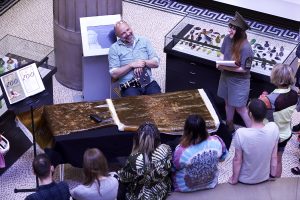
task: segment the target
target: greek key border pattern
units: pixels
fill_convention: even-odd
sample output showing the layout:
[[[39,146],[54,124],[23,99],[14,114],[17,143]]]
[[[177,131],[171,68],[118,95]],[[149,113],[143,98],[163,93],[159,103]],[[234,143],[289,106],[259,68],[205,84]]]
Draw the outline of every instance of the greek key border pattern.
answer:
[[[203,8],[190,5],[188,5],[171,0],[123,0],[123,1],[140,5],[163,11],[168,12],[179,15],[184,16],[188,14],[192,14],[199,17],[200,19],[213,20],[218,23],[227,24],[228,22],[233,16]],[[298,32],[269,25],[255,21],[251,20],[246,20],[250,27],[251,27],[251,31],[266,35],[273,37],[277,37],[283,40],[287,40],[296,44],[300,38]]]

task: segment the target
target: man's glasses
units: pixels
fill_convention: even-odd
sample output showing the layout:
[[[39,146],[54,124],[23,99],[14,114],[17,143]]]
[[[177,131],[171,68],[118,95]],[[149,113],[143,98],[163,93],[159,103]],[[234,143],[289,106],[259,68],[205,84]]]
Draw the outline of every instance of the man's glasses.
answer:
[[[236,26],[235,26],[231,24],[229,24],[229,28],[233,30],[236,30]]]

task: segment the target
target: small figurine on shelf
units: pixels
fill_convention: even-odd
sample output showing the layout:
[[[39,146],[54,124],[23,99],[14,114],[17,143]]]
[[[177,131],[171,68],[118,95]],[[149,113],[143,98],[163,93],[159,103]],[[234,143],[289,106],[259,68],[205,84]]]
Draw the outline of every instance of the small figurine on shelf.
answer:
[[[25,65],[27,63],[26,60],[22,60],[21,63],[21,65]]]
[[[5,63],[3,59],[1,57],[0,59],[0,74],[4,73],[5,69],[4,66]]]
[[[279,55],[281,58],[284,54],[282,50],[279,54]]]
[[[0,66],[2,66],[6,63],[5,62],[1,57],[0,59]]]
[[[14,62],[14,61],[10,56],[8,60],[7,59],[7,64],[13,64]]]
[[[13,68],[11,64],[8,64],[7,66],[7,70],[12,70]]]
[[[268,41],[265,41],[264,47],[269,47],[269,45]]]
[[[218,45],[221,41],[220,35],[218,35],[215,40]]]
[[[250,45],[251,45],[255,44],[256,40],[257,39],[253,39],[250,41]]]
[[[11,70],[15,68],[15,64],[14,60],[10,57],[9,58],[7,61],[7,70]]]
[[[196,39],[196,40],[200,42],[202,38],[200,34]]]
[[[284,51],[284,47],[282,45],[280,48],[281,53],[282,52]]]

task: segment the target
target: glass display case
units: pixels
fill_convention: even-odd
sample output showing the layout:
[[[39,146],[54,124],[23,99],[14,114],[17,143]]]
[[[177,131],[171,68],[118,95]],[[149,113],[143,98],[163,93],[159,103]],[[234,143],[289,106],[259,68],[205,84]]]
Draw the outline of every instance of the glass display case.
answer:
[[[48,65],[49,69],[47,69],[43,66],[44,67],[38,67],[40,73],[42,78],[53,69],[55,65],[54,54],[53,47],[48,46],[27,40],[10,35],[7,35],[0,40],[0,75],[18,67],[26,64],[33,61],[38,63],[39,62],[46,57],[48,57]],[[1,89],[0,90],[0,117],[8,109],[5,102],[3,96]]]
[[[221,60],[220,48],[226,34],[228,34],[228,23],[226,22],[222,23],[206,19],[188,13],[165,37],[165,48],[182,53],[211,61]],[[249,29],[247,32],[248,39],[252,47],[254,54],[254,58],[252,63],[251,72],[266,76],[270,76],[271,70],[276,63],[283,63],[288,64],[295,68],[297,67],[297,61],[295,53],[297,44],[298,43],[284,40],[281,38],[275,38],[261,32],[259,33]]]

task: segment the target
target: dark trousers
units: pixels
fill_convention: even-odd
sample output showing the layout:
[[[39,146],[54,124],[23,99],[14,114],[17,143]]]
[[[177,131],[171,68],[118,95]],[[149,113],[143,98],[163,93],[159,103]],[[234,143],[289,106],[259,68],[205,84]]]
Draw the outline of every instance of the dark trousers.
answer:
[[[137,88],[139,87],[130,87],[126,89],[122,90],[121,91],[121,95],[122,97],[131,96],[145,95],[149,95],[154,94],[161,93],[161,89],[157,82],[155,81],[153,81],[146,86],[142,88],[143,87]]]

